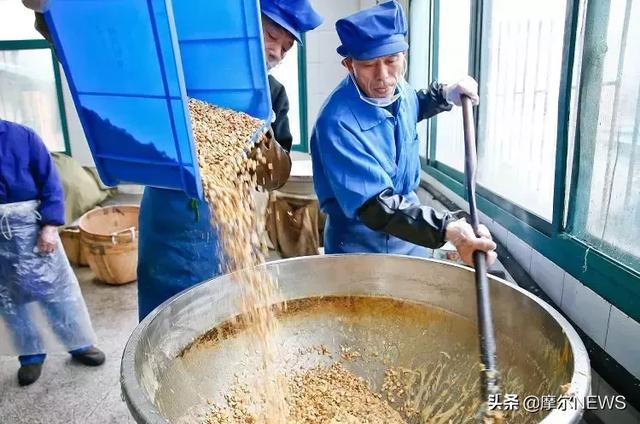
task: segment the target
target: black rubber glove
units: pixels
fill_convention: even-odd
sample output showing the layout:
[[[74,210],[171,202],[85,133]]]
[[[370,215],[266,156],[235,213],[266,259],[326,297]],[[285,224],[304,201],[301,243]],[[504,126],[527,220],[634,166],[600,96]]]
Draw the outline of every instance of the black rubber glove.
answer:
[[[288,153],[279,143],[275,138],[270,128],[250,154],[252,158],[257,159],[260,155],[265,161],[258,160],[258,165],[256,171],[257,184],[267,191],[272,191],[281,188],[287,181],[290,175],[292,164],[291,159]]]
[[[418,121],[430,118],[442,112],[451,110],[453,106],[446,100],[444,92],[446,85],[439,83],[433,81],[427,89],[418,90],[416,93],[418,98],[419,111],[418,112]]]
[[[376,231],[381,231],[412,243],[429,248],[438,248],[445,244],[445,234],[448,223],[457,219],[455,215],[448,212],[441,213],[427,206],[416,205],[410,202],[402,195],[393,194],[393,190],[389,188],[368,200],[358,211],[359,217],[366,226]]]

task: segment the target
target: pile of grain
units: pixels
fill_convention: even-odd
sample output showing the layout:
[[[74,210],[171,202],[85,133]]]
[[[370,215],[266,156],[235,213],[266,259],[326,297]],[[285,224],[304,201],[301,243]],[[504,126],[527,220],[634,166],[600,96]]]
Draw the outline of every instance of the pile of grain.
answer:
[[[262,376],[253,388],[256,392],[269,393],[261,422],[285,423],[286,407],[283,389],[276,379],[270,378],[275,373],[273,363],[278,354],[277,349],[273,342],[278,323],[273,309],[262,305],[272,305],[277,283],[259,265],[264,264],[266,248],[263,218],[256,212],[252,191],[256,185],[255,169],[259,161],[265,161],[259,155],[254,159],[248,158],[251,138],[262,125],[260,121],[245,114],[218,107],[190,98],[189,107],[203,186],[206,198],[210,205],[212,226],[217,229],[220,242],[219,254],[223,272],[236,272],[236,278],[242,289],[242,319],[254,335],[254,348],[262,353]]]
[[[406,423],[396,410],[378,394],[374,393],[364,380],[345,369],[339,362],[329,367],[323,367],[319,366],[293,377],[289,387],[290,396],[288,400],[291,410],[288,422],[297,423]]]
[[[287,378],[289,394],[287,400],[289,411],[286,422],[294,424],[373,423],[401,424],[406,422],[380,394],[376,394],[363,379],[358,377],[346,369],[338,362],[330,366],[318,366],[308,370],[302,371]],[[253,410],[256,404],[247,386],[236,384],[225,397],[226,406],[213,405],[205,420],[205,424],[232,423],[253,423],[260,422]]]

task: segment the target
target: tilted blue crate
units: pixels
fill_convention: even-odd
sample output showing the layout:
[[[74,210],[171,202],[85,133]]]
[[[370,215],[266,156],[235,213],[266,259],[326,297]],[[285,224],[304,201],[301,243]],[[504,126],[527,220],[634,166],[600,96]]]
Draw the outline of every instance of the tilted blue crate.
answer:
[[[185,191],[189,196],[202,198],[202,189],[189,117],[187,99],[193,97],[217,105],[245,112],[263,121],[266,128],[271,116],[271,103],[265,62],[258,0],[50,0],[45,16],[59,58],[65,71],[76,107],[98,171],[104,183],[111,185],[126,182]]]

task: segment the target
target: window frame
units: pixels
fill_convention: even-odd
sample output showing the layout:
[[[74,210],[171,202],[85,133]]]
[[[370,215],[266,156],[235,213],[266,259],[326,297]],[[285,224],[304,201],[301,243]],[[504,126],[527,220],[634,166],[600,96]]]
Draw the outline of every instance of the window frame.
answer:
[[[566,185],[573,183],[567,176],[567,160],[569,141],[569,122],[571,102],[571,93],[577,37],[577,29],[582,0],[567,0],[567,5],[561,67],[561,74],[558,104],[558,117],[552,218],[549,222],[483,187],[477,187],[478,206],[481,211],[598,294],[635,320],[640,322],[640,269],[634,269],[594,248],[584,241],[565,231],[564,217],[565,213]],[[422,170],[462,198],[466,198],[463,173],[435,160],[437,120],[431,120],[428,126],[426,159],[421,157]],[[469,49],[469,74],[481,80],[480,56],[482,49],[482,33],[483,13],[492,0],[471,0],[471,23],[473,27],[470,32]],[[431,17],[432,21],[430,38],[432,54],[428,71],[432,80],[437,80],[438,58],[439,10],[440,0],[431,0]],[[474,110],[476,130],[478,125],[478,107]],[[570,185],[569,197],[573,194],[574,185]]]
[[[51,57],[52,67],[55,83],[58,108],[61,123],[61,127],[64,141],[65,150],[60,152],[71,157],[71,151],[69,135],[62,86],[60,71],[57,58],[51,45],[47,40],[41,39],[32,39],[30,40],[0,40],[0,51],[31,50],[49,50]]]
[[[305,34],[301,34],[302,43],[297,43],[298,55],[298,71],[299,113],[300,135],[300,143],[292,145],[292,151],[307,153],[309,152],[308,120],[307,103],[307,83],[306,60],[306,43]]]

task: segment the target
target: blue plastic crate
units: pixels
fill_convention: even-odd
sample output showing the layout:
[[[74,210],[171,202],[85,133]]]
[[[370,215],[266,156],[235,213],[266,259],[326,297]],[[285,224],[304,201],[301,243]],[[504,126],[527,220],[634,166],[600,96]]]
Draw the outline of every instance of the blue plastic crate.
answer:
[[[258,0],[107,0],[103,1],[67,0],[50,0],[45,15],[58,55],[66,74],[74,101],[99,174],[105,184],[114,185],[123,182],[180,190],[194,197],[202,198],[202,189],[189,118],[187,100],[189,96],[217,105],[248,113],[268,124],[271,116],[271,103],[265,62]]]

